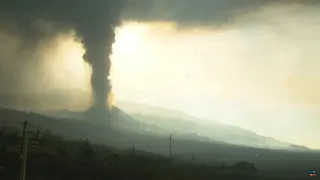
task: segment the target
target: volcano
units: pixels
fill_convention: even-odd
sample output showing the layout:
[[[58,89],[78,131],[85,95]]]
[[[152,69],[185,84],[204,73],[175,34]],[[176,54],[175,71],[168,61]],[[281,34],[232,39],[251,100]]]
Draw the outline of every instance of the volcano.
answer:
[[[100,125],[104,125],[111,126],[112,116],[111,110],[106,106],[101,106],[96,105],[92,106],[87,110],[84,113],[84,115],[85,119],[95,124]]]

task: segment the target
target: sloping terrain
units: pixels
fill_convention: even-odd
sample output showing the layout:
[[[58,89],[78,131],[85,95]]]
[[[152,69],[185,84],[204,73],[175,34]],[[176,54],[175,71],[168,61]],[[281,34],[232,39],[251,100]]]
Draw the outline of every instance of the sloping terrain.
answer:
[[[217,142],[203,142],[195,140],[189,140],[177,139],[173,134],[172,151],[173,157],[187,161],[191,161],[191,157],[195,157],[197,162],[213,164],[232,164],[238,161],[247,161],[252,162],[260,169],[267,172],[274,171],[279,174],[287,172],[294,173],[300,176],[312,169],[319,167],[320,157],[320,153],[311,151],[309,152],[300,152],[254,148],[234,145]],[[169,154],[169,136],[163,137],[145,133],[130,132],[108,127],[94,125],[86,121],[58,118],[52,118],[34,113],[30,113],[7,109],[0,109],[0,127],[5,125],[18,129],[22,129],[22,123],[26,120],[44,130],[48,129],[55,134],[65,138],[77,140],[85,138],[95,143],[105,144],[111,147],[125,149],[131,149],[133,144],[137,150],[138,149],[166,156]]]
[[[221,124],[215,121],[203,119],[197,117],[191,116],[183,112],[179,111],[171,110],[160,107],[156,107],[144,104],[133,103],[127,102],[118,102],[117,106],[126,112],[135,119],[139,121],[140,123],[145,125],[145,128],[151,131],[167,134],[170,133],[182,134],[186,134],[189,136],[197,136],[213,140],[232,144],[249,146],[256,147],[266,148],[285,149],[308,150],[308,148],[302,146],[294,145],[276,140],[272,138],[258,135],[253,132],[234,126]]]
[[[176,137],[186,138],[195,140],[208,141],[219,141],[232,144],[264,148],[303,150],[308,150],[308,148],[279,141],[269,137],[265,137],[235,126],[225,125],[212,120],[207,120],[192,116],[180,111],[166,109],[166,108],[150,106],[150,105],[128,102],[117,102],[117,107],[115,107],[113,113],[117,114],[118,125],[128,131],[153,133],[154,135],[167,136],[171,133],[174,133]],[[0,106],[26,110],[59,117],[77,119],[82,119],[85,117],[83,113],[79,112],[81,108],[77,110],[66,110],[65,107],[82,107],[81,104],[85,104],[86,98],[76,98],[79,97],[86,97],[85,94],[80,91],[74,91],[77,93],[71,93],[68,91],[61,93],[36,94],[14,95],[0,95]]]

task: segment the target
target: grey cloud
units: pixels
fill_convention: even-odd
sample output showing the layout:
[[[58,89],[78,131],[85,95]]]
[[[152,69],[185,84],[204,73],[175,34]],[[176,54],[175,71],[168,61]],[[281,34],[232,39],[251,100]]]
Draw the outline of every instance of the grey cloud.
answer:
[[[124,12],[123,17],[129,20],[152,21],[172,21],[181,26],[222,26],[232,24],[235,18],[250,13],[260,11],[261,8],[268,5],[277,4],[290,5],[294,4],[309,5],[320,4],[315,0],[129,0]]]
[[[92,72],[91,84],[95,95],[94,97],[96,105],[103,105],[111,88],[107,78],[109,74],[111,64],[109,56],[115,36],[113,27],[120,23],[120,15],[125,2],[124,0],[96,0],[92,1],[84,0],[2,0],[0,8],[0,16],[3,23],[1,27],[6,31],[12,31],[22,36],[25,44],[22,48],[27,48],[33,46],[46,37],[56,35],[60,33],[71,29],[75,30],[78,36],[80,36],[85,47],[86,51],[84,58],[91,64]],[[24,62],[27,58],[22,60]]]
[[[121,20],[148,21],[172,21],[176,22],[183,27],[208,25],[218,27],[233,25],[234,19],[252,12],[260,11],[261,7],[267,6],[273,4],[302,4],[311,5],[320,4],[315,0],[90,0],[2,0],[0,7],[0,33],[15,35],[20,38],[18,45],[15,49],[16,58],[14,58],[16,62],[14,66],[18,67],[20,62],[21,67],[27,61],[41,61],[37,58],[29,58],[35,50],[39,41],[47,40],[61,33],[67,32],[74,29],[81,39],[86,49],[85,59],[90,63],[93,69],[92,80],[92,86],[97,95],[95,98],[100,105],[111,87],[107,79],[111,64],[107,54],[111,54],[111,46],[114,41],[114,35],[113,26],[119,25]],[[16,87],[25,80],[21,77],[25,77],[23,74],[16,77],[14,73],[9,76],[1,76],[10,78],[7,82],[16,82],[9,86]],[[1,54],[0,74],[6,74],[6,65]],[[0,52],[8,51],[0,48]]]

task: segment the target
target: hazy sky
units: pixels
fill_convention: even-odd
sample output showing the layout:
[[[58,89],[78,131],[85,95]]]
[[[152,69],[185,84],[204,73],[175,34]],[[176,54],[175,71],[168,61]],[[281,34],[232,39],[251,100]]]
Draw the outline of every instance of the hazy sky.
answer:
[[[277,139],[320,149],[319,131],[320,121],[320,70],[320,52],[318,48],[320,44],[320,12],[319,6],[302,5],[302,2],[317,2],[312,0],[269,0],[242,0],[240,4],[238,0],[223,1],[217,0],[186,1],[180,0],[130,0],[133,4],[127,6],[123,15],[124,22],[121,27],[116,28],[116,42],[113,46],[112,67],[113,88],[116,99],[140,102],[181,110],[193,115],[228,124],[233,124],[260,134],[273,137]],[[3,81],[0,91],[5,92],[32,92],[75,88],[90,91],[90,66],[81,59],[85,51],[74,31],[60,31],[53,36],[41,38],[32,50],[24,47],[22,34],[0,29],[0,41],[5,43],[0,44],[0,77]],[[33,25],[50,29],[52,24],[36,20]],[[140,22],[134,21],[140,18]]]
[[[320,45],[320,27],[317,23],[320,19],[316,8],[301,9],[298,5],[288,7],[267,7],[261,11],[238,19],[239,25],[231,28],[217,30],[208,28],[179,29],[172,23],[163,22],[144,24],[132,22],[124,25],[117,33],[117,42],[114,46],[113,65],[113,85],[117,99],[144,102],[156,105],[183,110],[192,114],[225,123],[237,125],[263,135],[271,136],[284,141],[320,148],[320,142],[316,137],[320,135],[319,129],[320,107],[320,72],[318,68],[320,64],[320,52],[316,47]],[[248,21],[255,18],[256,22]]]

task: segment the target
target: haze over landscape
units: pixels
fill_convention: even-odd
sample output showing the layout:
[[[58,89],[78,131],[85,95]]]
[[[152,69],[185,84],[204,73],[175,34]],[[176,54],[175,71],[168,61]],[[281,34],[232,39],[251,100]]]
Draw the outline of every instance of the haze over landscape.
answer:
[[[314,0],[94,0],[51,0],[4,0],[0,8],[0,164],[6,160],[7,164],[1,164],[0,177],[13,177],[20,162],[25,163],[27,158],[14,160],[22,154],[30,157],[42,156],[44,161],[28,160],[29,179],[39,177],[75,179],[71,177],[100,177],[117,178],[125,172],[124,179],[144,178],[173,179],[213,179],[266,179],[275,178],[304,179],[319,166],[320,134],[320,70],[320,52],[317,48],[320,44],[320,1]],[[27,153],[28,145],[26,136],[33,141],[46,142],[38,145],[41,151]],[[53,169],[50,164],[60,167],[59,173],[48,171],[39,173],[38,167]],[[88,149],[74,148],[83,143]],[[24,149],[11,151],[9,147],[20,147]],[[35,132],[29,131],[28,126],[35,128]],[[20,144],[20,133],[25,140]],[[20,132],[23,123],[25,128]]]
[[[320,55],[316,48],[320,44],[319,29],[319,5],[314,1],[258,1],[242,0],[243,6],[237,6],[238,1],[199,1],[199,9],[189,9],[194,6],[193,2],[155,0],[152,4],[142,0],[136,1],[132,0],[123,10],[121,25],[116,28],[115,42],[113,48],[111,73],[113,92],[109,99],[111,105],[118,100],[142,103],[183,111],[191,115],[236,126],[283,141],[320,149],[320,142],[315,137],[319,136],[318,125],[319,127],[320,97],[318,93],[320,89],[319,59]],[[63,89],[88,92],[86,97],[76,97],[79,102],[77,107],[60,107],[67,109],[84,110],[90,106],[90,82],[91,68],[89,64],[81,59],[86,50],[73,30],[57,31],[54,22],[39,18],[33,24],[33,28],[42,33],[41,41],[37,41],[32,48],[26,48],[24,35],[16,31],[7,31],[16,28],[14,24],[2,20],[1,41],[0,49],[2,93],[24,93],[33,92],[58,93]],[[150,9],[145,14],[140,11],[145,5]],[[206,7],[216,7],[214,12]]]

